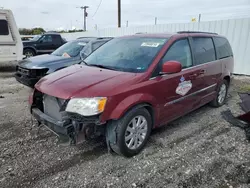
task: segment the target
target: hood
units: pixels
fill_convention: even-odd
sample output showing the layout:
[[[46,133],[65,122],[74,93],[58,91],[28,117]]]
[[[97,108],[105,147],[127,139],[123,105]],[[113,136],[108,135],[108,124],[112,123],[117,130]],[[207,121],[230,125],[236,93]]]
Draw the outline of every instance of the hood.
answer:
[[[25,68],[29,69],[33,69],[47,67],[49,66],[48,63],[51,65],[53,64],[59,63],[61,64],[65,62],[72,61],[72,58],[70,58],[59,56],[51,55],[45,54],[47,55],[41,55],[28,58],[23,60],[19,62],[19,66]]]
[[[126,88],[136,83],[136,78],[139,78],[138,74],[132,73],[114,71],[100,68],[82,65],[74,65],[67,68],[61,70],[42,78],[35,86],[35,88],[43,93],[63,99],[87,97],[107,97],[111,96],[125,88]]]
[[[25,46],[32,45],[37,43],[37,41],[22,41],[24,47]]]

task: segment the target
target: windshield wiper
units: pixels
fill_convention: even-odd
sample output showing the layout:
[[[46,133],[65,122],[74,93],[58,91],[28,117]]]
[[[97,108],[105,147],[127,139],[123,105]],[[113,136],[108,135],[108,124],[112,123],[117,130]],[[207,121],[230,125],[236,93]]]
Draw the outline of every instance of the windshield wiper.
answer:
[[[111,67],[97,64],[89,64],[87,65],[92,66],[106,69],[112,70],[116,70],[116,69]]]

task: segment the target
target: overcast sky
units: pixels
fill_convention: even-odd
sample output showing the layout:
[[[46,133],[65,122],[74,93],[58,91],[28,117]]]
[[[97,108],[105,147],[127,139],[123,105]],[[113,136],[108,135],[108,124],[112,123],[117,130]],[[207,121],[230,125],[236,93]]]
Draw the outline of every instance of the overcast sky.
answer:
[[[30,28],[39,26],[48,30],[61,28],[64,29],[69,29],[73,26],[78,28],[82,28],[82,14],[81,9],[75,7],[77,7],[86,5],[90,7],[88,10],[89,15],[87,19],[87,29],[94,29],[95,24],[97,24],[98,28],[117,27],[117,0],[103,0],[95,16],[93,17],[101,0],[0,0],[0,7],[11,9],[13,11],[17,23],[20,28]],[[199,13],[201,13],[201,21],[237,18],[246,17],[250,17],[250,0],[121,0],[122,4],[122,26],[126,27],[126,21],[128,21],[129,26],[138,25],[153,25],[156,16],[159,24],[181,22],[190,22],[193,16],[198,18]]]

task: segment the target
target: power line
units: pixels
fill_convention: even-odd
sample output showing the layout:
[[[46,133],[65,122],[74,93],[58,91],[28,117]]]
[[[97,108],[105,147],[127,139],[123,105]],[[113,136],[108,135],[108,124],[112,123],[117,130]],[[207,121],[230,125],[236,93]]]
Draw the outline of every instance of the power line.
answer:
[[[100,6],[102,2],[102,0],[100,0],[100,2],[95,12],[92,17],[93,18],[96,14],[99,9]]]

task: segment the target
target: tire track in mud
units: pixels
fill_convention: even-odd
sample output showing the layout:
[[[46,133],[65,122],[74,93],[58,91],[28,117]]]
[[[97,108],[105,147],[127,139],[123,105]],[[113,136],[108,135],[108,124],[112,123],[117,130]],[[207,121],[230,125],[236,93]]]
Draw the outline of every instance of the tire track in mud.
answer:
[[[178,186],[183,187],[199,187],[202,185],[206,187],[211,187],[210,183],[216,181],[215,185],[212,187],[229,187],[230,184],[234,187],[239,187],[239,185],[244,184],[250,185],[250,171],[248,167],[246,166],[250,166],[250,162],[246,163],[242,163],[235,166],[233,162],[233,161],[226,159],[228,158],[221,157],[216,159],[209,164],[207,164],[207,170],[205,171],[197,171],[193,173],[188,177],[178,183]],[[218,178],[218,175],[222,177]],[[230,167],[230,170],[227,169]]]
[[[191,134],[184,135],[181,137],[177,138],[169,143],[168,142],[168,147],[172,148],[177,145],[187,140],[196,136],[197,136],[198,133],[202,133],[204,131],[208,131],[213,129],[215,127],[211,126],[217,123],[217,121],[215,122],[209,123],[208,125],[203,127],[199,128],[196,130],[190,133]]]
[[[9,178],[9,182],[8,186],[4,186],[7,188],[20,187],[18,186],[24,187],[22,186],[29,187],[33,187],[34,184],[39,181],[63,171],[67,171],[68,169],[77,165],[87,163],[88,161],[92,161],[95,160],[101,156],[107,154],[107,150],[104,144],[97,146],[90,150],[78,153],[74,155],[68,159],[58,162],[57,162],[48,168],[34,173],[31,171],[27,169],[26,171],[21,174],[25,176],[23,177],[19,177]]]
[[[211,130],[211,134],[207,136],[206,141],[201,143],[192,149],[191,151],[189,150],[176,158],[172,158],[169,156],[165,158],[170,159],[164,166],[157,170],[156,174],[161,174],[159,175],[163,177],[157,177],[163,180],[167,184],[169,185],[177,183],[171,178],[167,178],[165,173],[167,172],[175,174],[177,172],[177,176],[185,176],[184,172],[181,172],[182,166],[188,165],[187,159],[198,154],[201,155],[209,152],[215,149],[213,143],[212,145],[212,140],[216,137],[218,137],[229,132],[231,129],[227,127],[220,128],[216,130],[212,131],[212,130],[218,128],[210,125],[217,123],[215,121],[207,126],[197,130],[189,134],[175,140],[167,144],[172,147],[176,140],[180,140],[174,147],[190,138],[197,136],[197,135],[193,133],[198,133],[203,130]],[[205,182],[210,181],[211,176],[210,176],[213,171],[216,171],[217,168],[222,168],[222,166],[226,167],[228,165],[234,163],[228,159],[221,159],[217,159],[213,160],[211,166],[209,163],[207,168],[209,172],[197,172],[193,174],[188,178],[180,182],[177,186],[184,187],[198,187]],[[142,182],[135,183],[140,187],[146,187],[150,181],[152,183],[153,175]],[[235,147],[230,147],[226,149],[220,148],[219,149],[224,152],[220,152],[222,158],[223,154],[227,154],[234,151]],[[164,160],[163,156],[161,159],[160,161]],[[176,164],[173,167],[172,164]],[[161,166],[160,164],[156,166]]]
[[[176,146],[184,142],[189,139],[194,137],[197,136],[198,133],[202,133],[204,131],[209,131],[214,129],[215,127],[211,125],[213,125],[217,123],[217,121],[209,123],[207,126],[204,126],[200,128],[196,129],[188,134],[185,135],[185,134],[172,140],[165,145],[159,140],[159,137],[161,137],[161,133],[164,134],[164,132],[168,132],[167,128],[164,128],[164,131],[160,132],[157,129],[156,133],[153,133],[151,139],[150,137],[149,144],[150,146],[155,145],[160,147],[161,148],[167,148],[169,147],[171,149]],[[179,127],[179,125],[175,126],[174,124],[172,125],[171,125],[170,129],[174,129],[177,127]],[[175,133],[176,132],[171,132],[168,136],[174,135]]]
[[[203,183],[210,180],[211,178],[210,176],[206,177],[207,174],[204,172],[195,172],[188,177],[182,170],[183,166],[190,165],[187,159],[193,156],[198,153],[200,155],[213,150],[214,146],[211,141],[214,138],[225,134],[230,131],[230,128],[226,127],[219,128],[215,126],[210,126],[218,122],[212,122],[206,126],[196,130],[189,134],[184,136],[178,144],[183,142],[190,138],[197,136],[197,134],[205,130],[213,133],[208,135],[207,136],[207,141],[201,143],[194,148],[192,152],[188,151],[175,158],[170,157],[172,156],[166,157],[171,160],[163,165],[155,165],[159,167],[156,172],[156,173],[147,178],[142,181],[136,182],[137,187],[145,187],[156,186],[157,180],[155,179],[156,182],[152,183],[154,180],[154,176],[157,175],[157,179],[161,179],[161,184],[172,186],[178,184],[172,177],[169,177],[165,174],[174,174],[180,178],[182,176],[186,178],[179,183],[180,187],[193,187],[198,186]],[[229,160],[223,160],[220,159],[212,161],[211,168],[209,163],[207,169],[212,169],[216,167],[221,167],[233,163]],[[100,185],[98,181],[88,184],[88,186],[93,187]],[[176,140],[166,144],[169,146],[176,142]],[[228,152],[231,152],[235,149],[229,148]],[[164,157],[162,159],[160,156],[159,163],[161,163]],[[152,157],[157,160],[159,156]],[[122,177],[122,175],[118,178]],[[212,171],[208,172],[211,173]],[[203,135],[198,135],[201,136]]]

